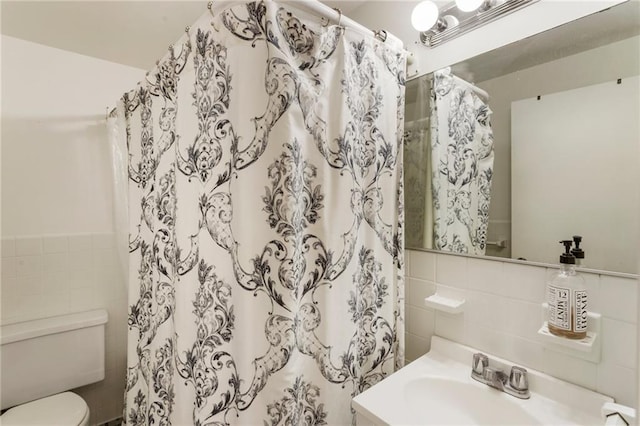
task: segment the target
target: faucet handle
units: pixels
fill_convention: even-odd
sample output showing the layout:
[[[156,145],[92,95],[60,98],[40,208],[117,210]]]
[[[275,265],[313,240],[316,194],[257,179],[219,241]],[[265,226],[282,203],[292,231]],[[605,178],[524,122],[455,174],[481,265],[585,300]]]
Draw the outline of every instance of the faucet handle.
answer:
[[[481,353],[475,353],[473,356],[472,368],[472,372],[478,376],[482,377],[484,373],[484,370],[488,367],[489,361],[487,356]]]
[[[529,387],[528,385],[527,370],[524,368],[516,366],[512,366],[509,378],[509,385],[514,389],[522,392],[527,391]]]

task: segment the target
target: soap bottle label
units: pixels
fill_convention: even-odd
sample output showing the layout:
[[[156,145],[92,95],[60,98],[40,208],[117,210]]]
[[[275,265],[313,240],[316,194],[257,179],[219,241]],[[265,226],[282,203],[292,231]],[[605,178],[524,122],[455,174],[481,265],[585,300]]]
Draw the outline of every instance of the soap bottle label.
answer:
[[[569,288],[558,287],[550,285],[548,285],[548,304],[549,308],[548,323],[557,328],[571,331],[570,310],[570,298],[571,292]]]
[[[575,308],[574,325],[574,330],[577,332],[587,331],[587,290],[575,290],[573,296],[574,304]]]

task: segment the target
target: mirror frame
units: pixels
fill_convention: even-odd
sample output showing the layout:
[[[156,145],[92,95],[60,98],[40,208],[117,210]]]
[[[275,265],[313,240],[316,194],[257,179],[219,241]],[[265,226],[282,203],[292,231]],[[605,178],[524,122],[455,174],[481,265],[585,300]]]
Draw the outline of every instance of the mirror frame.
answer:
[[[431,253],[438,255],[456,256],[481,260],[494,261],[516,264],[558,269],[560,268],[560,264],[555,264],[540,262],[520,260],[511,258],[506,258],[494,256],[483,256],[461,253],[457,253],[439,250],[422,248],[415,248],[405,247],[404,251],[419,251]],[[640,274],[629,273],[612,271],[577,267],[576,270],[583,273],[603,275],[640,280]],[[638,309],[638,315],[640,316],[640,302],[639,300]],[[640,328],[640,319],[639,317],[638,326]],[[640,298],[640,290],[638,293]]]

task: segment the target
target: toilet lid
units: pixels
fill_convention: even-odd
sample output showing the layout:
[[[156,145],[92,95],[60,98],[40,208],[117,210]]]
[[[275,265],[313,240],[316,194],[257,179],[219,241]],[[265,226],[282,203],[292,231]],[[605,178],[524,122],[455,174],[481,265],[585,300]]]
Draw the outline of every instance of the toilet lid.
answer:
[[[79,396],[71,392],[65,392],[37,400],[11,408],[4,413],[1,418],[1,426],[22,425],[41,425],[72,426],[79,425],[86,416],[88,409],[86,402]]]

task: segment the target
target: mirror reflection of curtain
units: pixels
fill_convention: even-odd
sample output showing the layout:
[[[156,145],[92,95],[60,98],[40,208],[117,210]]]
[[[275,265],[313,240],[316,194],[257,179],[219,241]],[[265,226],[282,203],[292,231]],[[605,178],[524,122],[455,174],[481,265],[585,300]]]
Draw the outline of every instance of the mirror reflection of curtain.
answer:
[[[491,110],[479,94],[479,90],[469,83],[453,75],[448,68],[434,73],[431,95],[431,120],[432,180],[434,219],[434,242],[435,248],[447,251],[480,255],[485,254],[494,155],[493,148],[493,137],[490,122]]]
[[[429,116],[430,112],[429,102],[430,94],[430,84],[428,79],[420,78],[414,88],[416,93],[406,94],[408,98],[405,119],[404,154],[405,205],[407,228],[412,231],[405,234],[405,247],[433,248],[433,222],[431,171],[431,157]]]

